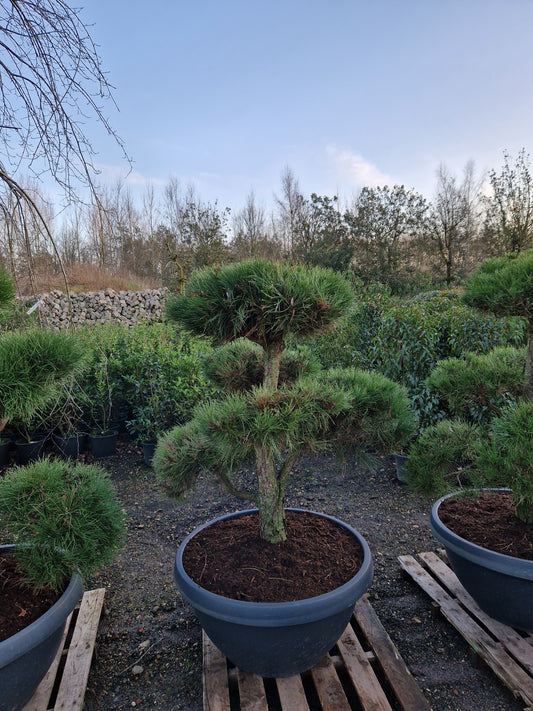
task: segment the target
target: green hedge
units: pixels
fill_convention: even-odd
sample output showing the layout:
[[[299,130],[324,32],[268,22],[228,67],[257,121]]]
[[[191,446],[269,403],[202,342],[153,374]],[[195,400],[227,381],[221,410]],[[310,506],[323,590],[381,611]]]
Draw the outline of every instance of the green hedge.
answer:
[[[353,366],[376,371],[407,387],[422,425],[436,421],[444,415],[434,394],[428,390],[425,381],[440,360],[451,357],[464,358],[467,352],[485,353],[499,346],[520,346],[524,344],[526,324],[521,318],[503,318],[482,314],[462,304],[460,290],[431,292],[407,298],[393,298],[385,287],[375,285],[358,292],[358,304],[352,314],[341,322],[333,333],[307,342],[324,368]]]

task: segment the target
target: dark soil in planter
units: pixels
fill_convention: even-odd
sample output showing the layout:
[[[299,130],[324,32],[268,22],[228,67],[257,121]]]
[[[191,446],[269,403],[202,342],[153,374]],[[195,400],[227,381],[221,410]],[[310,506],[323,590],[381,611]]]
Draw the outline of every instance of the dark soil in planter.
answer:
[[[225,597],[253,602],[285,602],[312,597],[326,593],[347,582],[359,569],[363,560],[362,548],[353,536],[329,520],[308,514],[287,513],[287,541],[277,545],[268,544],[259,537],[257,516],[252,514],[227,521],[219,521],[196,535],[186,547],[183,559],[184,568],[190,577],[207,590]]]
[[[33,622],[51,607],[59,598],[61,594],[44,590],[36,594],[33,590],[25,584],[17,561],[11,554],[0,553],[0,642],[8,638]]]
[[[173,565],[178,545],[197,526],[223,514],[251,506],[219,491],[208,479],[199,480],[195,489],[182,502],[171,502],[156,482],[154,472],[145,465],[140,447],[119,441],[117,455],[97,461],[89,452],[80,458],[95,463],[109,471],[125,507],[128,529],[127,544],[116,560],[87,582],[86,588],[106,586],[106,612],[100,621],[96,654],[93,659],[85,701],[86,711],[125,711],[134,707],[148,711],[202,711],[202,658],[201,629],[190,606],[183,601],[173,582]],[[522,711],[523,707],[489,669],[472,664],[470,649],[449,622],[435,613],[429,597],[410,579],[404,576],[396,556],[441,548],[431,535],[429,524],[430,502],[422,500],[397,481],[393,457],[383,458],[376,472],[369,473],[350,460],[343,469],[332,455],[301,458],[287,487],[286,506],[322,511],[347,522],[362,534],[372,550],[375,574],[369,593],[370,602],[435,711]]]
[[[444,525],[459,536],[471,542],[488,549],[499,553],[528,560],[533,560],[533,526],[520,521],[516,516],[512,502],[512,494],[505,492],[483,492],[474,497],[464,496],[457,499],[453,498],[446,499],[439,507],[439,517]]]

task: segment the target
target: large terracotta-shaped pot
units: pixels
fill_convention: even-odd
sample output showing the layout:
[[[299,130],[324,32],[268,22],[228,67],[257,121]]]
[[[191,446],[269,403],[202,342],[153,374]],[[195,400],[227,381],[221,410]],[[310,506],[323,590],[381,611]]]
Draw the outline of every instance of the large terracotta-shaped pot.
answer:
[[[184,569],[182,561],[184,551],[189,541],[201,530],[217,521],[252,513],[248,510],[224,516],[204,524],[191,533],[179,547],[175,562],[174,577],[183,597],[192,605],[203,628],[215,645],[241,670],[265,677],[280,677],[298,674],[313,667],[335,644],[348,624],[356,602],[370,586],[373,575],[372,559],[369,547],[363,537],[349,525],[332,517],[312,512],[317,516],[324,516],[351,533],[362,547],[364,556],[361,568],[348,582],[333,591],[314,597],[296,601],[276,603],[250,602],[223,597],[206,590],[189,577]],[[297,512],[302,510],[288,509]]]

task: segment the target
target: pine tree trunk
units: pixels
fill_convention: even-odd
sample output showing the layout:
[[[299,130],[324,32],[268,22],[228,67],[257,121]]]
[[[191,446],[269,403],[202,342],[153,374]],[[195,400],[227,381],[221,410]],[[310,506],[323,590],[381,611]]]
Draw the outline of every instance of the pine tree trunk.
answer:
[[[273,454],[268,448],[257,445],[256,450],[256,460],[258,487],[257,503],[259,514],[260,537],[272,544],[280,543],[286,540],[287,536],[286,532],[285,515],[283,504],[283,487],[279,484],[276,474]]]
[[[267,388],[274,390],[276,390],[278,386],[280,367],[281,359],[283,348],[280,344],[272,348],[265,348],[265,363],[263,385]]]

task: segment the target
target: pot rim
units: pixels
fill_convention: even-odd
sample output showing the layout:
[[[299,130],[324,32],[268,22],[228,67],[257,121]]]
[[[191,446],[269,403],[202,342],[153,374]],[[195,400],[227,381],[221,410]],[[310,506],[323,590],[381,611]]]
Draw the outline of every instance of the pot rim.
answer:
[[[0,642],[0,669],[6,665],[12,662],[43,642],[50,634],[50,625],[57,620],[57,627],[62,618],[66,619],[81,596],[83,589],[83,584],[81,576],[78,572],[74,572],[66,588],[55,603],[43,614],[28,626],[11,636]],[[0,551],[17,548],[18,544],[0,544]],[[70,601],[76,596],[76,603],[71,606]]]
[[[363,562],[356,574],[347,582],[331,591],[309,598],[285,602],[254,602],[232,599],[210,592],[194,581],[185,571],[182,562],[183,553],[187,544],[197,533],[216,522],[229,518],[254,513],[258,513],[258,509],[248,509],[219,516],[195,528],[179,546],[175,560],[175,574],[179,571],[180,581],[180,590],[184,598],[196,609],[203,612],[210,612],[214,604],[224,606],[224,612],[220,612],[219,618],[229,622],[236,622],[258,626],[277,626],[281,624],[294,625],[323,617],[323,608],[326,601],[331,614],[346,608],[346,600],[355,584],[361,585],[364,580],[366,592],[371,583],[373,575],[372,555],[367,542],[358,531],[345,522],[327,514],[306,509],[287,507],[286,511],[308,513],[328,519],[347,530],[357,539],[363,550]],[[205,607],[199,598],[205,600]],[[282,616],[286,611],[286,621]]]
[[[481,564],[497,572],[533,580],[533,561],[512,556],[494,551],[474,543],[458,535],[449,529],[441,520],[438,514],[439,506],[447,499],[463,495],[469,492],[477,492],[488,491],[512,493],[510,488],[482,488],[452,492],[441,497],[432,505],[430,523],[431,529],[436,538],[453,552],[479,566],[481,557],[483,561]]]

